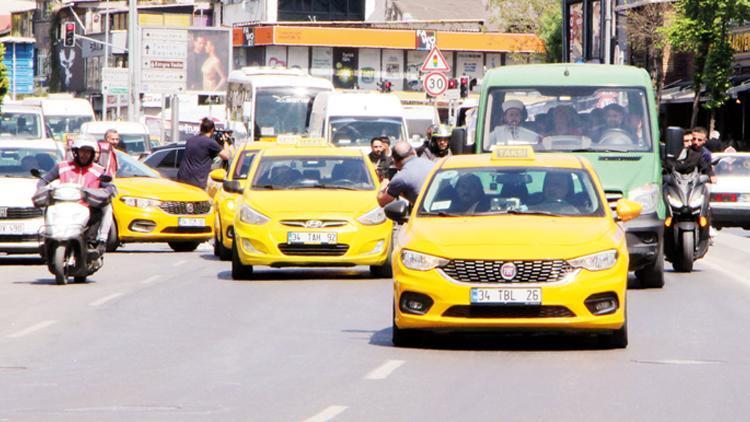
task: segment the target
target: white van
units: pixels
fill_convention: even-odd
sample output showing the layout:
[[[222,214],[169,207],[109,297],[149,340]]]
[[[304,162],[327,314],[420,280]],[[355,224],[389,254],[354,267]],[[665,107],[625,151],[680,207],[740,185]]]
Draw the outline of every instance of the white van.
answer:
[[[391,140],[392,144],[399,140],[409,140],[408,132],[400,99],[395,94],[352,92],[321,92],[314,101],[310,120],[310,137],[321,137],[338,146],[347,147],[369,147],[372,138],[378,136],[388,136]]]
[[[411,136],[409,142],[414,146],[421,146],[427,139],[427,130],[435,125],[440,124],[440,120],[438,112],[435,106],[431,105],[403,105],[408,132]]]
[[[141,123],[117,121],[97,121],[84,123],[81,127],[81,133],[92,135],[99,140],[103,139],[107,130],[114,129],[120,134],[120,145],[118,148],[126,153],[137,157],[144,156],[150,153],[154,144],[150,141],[149,132],[146,126]]]
[[[59,140],[64,133],[80,133],[81,126],[87,122],[96,120],[93,108],[88,100],[69,96],[52,96],[49,98],[32,98],[24,99],[23,103],[26,104],[40,106],[45,117],[46,121],[54,135]]]
[[[4,102],[0,114],[0,140],[7,139],[40,140],[51,140],[53,136],[45,120],[44,116],[40,107],[31,105],[26,105],[15,102]]]

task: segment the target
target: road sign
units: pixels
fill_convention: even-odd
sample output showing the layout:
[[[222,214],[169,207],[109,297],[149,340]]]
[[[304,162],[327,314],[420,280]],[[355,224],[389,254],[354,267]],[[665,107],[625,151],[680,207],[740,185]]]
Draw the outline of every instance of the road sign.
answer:
[[[182,29],[142,28],[141,71],[141,91],[151,93],[174,94],[186,91],[187,87],[187,66],[188,30]]]
[[[447,90],[448,81],[445,75],[441,73],[437,72],[433,72],[426,75],[423,82],[423,86],[426,93],[431,96],[437,97],[443,94]]]
[[[106,67],[102,69],[101,91],[105,95],[127,95],[129,92],[129,70],[126,68],[118,68]]]
[[[434,47],[427,56],[420,70],[423,72],[450,72],[451,69],[445,58],[438,48]]]

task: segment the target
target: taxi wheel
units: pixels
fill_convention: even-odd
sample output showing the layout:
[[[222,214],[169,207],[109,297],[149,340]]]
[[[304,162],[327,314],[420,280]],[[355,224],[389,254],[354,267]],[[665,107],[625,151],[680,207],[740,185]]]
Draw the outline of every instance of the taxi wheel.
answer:
[[[643,269],[635,271],[635,275],[641,287],[646,288],[662,288],[664,285],[664,255],[663,248],[660,248],[660,252],[657,256],[655,263]]]
[[[223,244],[223,236],[221,236],[223,230],[220,225],[217,225],[215,230],[214,239],[213,254],[217,257],[222,261],[228,261],[232,259],[232,253],[231,249],[227,249]]]
[[[253,270],[253,266],[247,265],[242,264],[240,260],[239,255],[237,248],[236,243],[233,243],[231,255],[231,275],[234,280],[247,280],[252,279]]]
[[[117,226],[115,221],[113,220],[107,240],[106,245],[106,252],[115,252],[118,248],[120,244],[118,237],[118,231]]]
[[[410,329],[402,329],[398,327],[395,321],[395,308],[392,313],[394,314],[392,324],[392,344],[397,347],[409,347],[413,346],[417,344],[420,338],[420,332],[416,330]]]
[[[599,343],[603,348],[612,349],[621,349],[626,348],[628,344],[627,319],[620,330],[619,329],[607,334],[601,334],[599,337]]]
[[[191,252],[197,249],[200,243],[198,242],[168,242],[168,244],[173,251],[178,252]]]
[[[392,278],[392,269],[391,264],[389,259],[382,265],[376,265],[370,266],[370,272],[373,277],[378,278]]]

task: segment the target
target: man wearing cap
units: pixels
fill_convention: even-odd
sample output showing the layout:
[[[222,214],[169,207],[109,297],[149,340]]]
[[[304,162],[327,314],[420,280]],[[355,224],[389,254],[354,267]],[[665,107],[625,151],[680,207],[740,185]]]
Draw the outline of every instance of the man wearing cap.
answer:
[[[537,133],[521,126],[526,118],[526,112],[525,107],[521,101],[517,100],[507,100],[502,104],[503,118],[504,124],[494,128],[490,134],[490,141],[492,145],[520,145],[535,144],[539,142],[541,138]]]

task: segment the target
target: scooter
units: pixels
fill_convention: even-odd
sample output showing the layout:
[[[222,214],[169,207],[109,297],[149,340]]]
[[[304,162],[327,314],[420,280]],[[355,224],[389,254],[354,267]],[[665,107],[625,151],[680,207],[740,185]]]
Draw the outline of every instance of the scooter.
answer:
[[[87,277],[99,270],[103,264],[103,253],[89,246],[88,233],[96,228],[90,226],[90,207],[101,208],[109,202],[109,195],[98,189],[84,189],[76,184],[60,184],[42,189],[33,196],[34,205],[39,208],[44,208],[44,225],[40,232],[43,242],[40,252],[55,280],[58,285],[66,284],[69,277],[73,276],[75,283],[84,283]],[[88,207],[81,202],[87,203]]]
[[[691,272],[695,261],[703,257],[707,253],[710,243],[709,206],[709,194],[707,184],[710,177],[700,174],[696,169],[687,175],[674,171],[664,177],[664,198],[667,205],[667,215],[664,234],[665,246],[665,258],[672,263],[674,270],[680,272]]]

